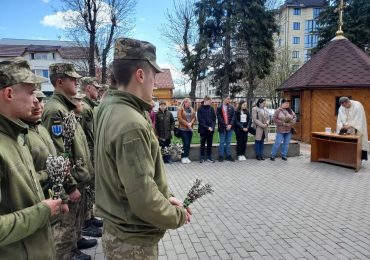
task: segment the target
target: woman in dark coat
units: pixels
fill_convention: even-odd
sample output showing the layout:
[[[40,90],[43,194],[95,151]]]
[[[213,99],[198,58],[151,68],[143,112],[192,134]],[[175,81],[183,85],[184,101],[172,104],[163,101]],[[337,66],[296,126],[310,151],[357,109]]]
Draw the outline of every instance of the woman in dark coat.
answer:
[[[175,123],[174,117],[170,111],[168,111],[166,104],[163,100],[162,102],[161,100],[158,112],[157,111],[156,116],[155,123],[156,121],[155,127],[158,137],[159,143],[162,149],[169,146],[171,143],[171,139],[172,137],[171,132],[174,131]],[[163,156],[164,163],[171,163],[171,157],[170,155],[167,155]]]
[[[237,143],[237,157],[239,161],[247,160],[246,159],[245,155],[246,151],[248,138],[248,132],[251,125],[251,117],[249,112],[247,108],[247,103],[245,100],[241,100],[238,105],[237,110],[235,114],[236,119],[235,124],[235,131]]]

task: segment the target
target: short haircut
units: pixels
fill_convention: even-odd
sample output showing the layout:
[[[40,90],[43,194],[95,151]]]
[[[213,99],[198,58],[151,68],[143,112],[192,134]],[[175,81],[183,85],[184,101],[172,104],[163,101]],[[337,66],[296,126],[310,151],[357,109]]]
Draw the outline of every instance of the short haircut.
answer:
[[[146,61],[142,60],[114,60],[113,63],[113,72],[115,81],[118,86],[122,86],[126,87],[129,84],[133,74],[135,72],[139,69],[143,69],[146,72],[150,71],[149,70],[151,65]]]
[[[346,102],[349,102],[351,100],[347,97],[340,97],[339,102],[340,106],[341,105]]]
[[[204,100],[211,100],[213,99],[209,96],[207,94],[204,98]]]
[[[56,85],[56,81],[59,79],[65,80],[64,79],[68,78],[68,76],[64,74],[53,74],[51,75],[50,76],[50,80],[51,84],[55,87]]]

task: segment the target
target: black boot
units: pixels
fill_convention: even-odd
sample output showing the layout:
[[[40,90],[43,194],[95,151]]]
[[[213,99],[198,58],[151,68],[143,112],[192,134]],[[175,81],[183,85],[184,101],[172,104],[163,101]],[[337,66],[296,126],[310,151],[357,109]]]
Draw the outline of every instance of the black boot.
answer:
[[[83,236],[96,237],[101,237],[102,235],[102,230],[100,228],[93,226],[95,225],[89,225],[91,226],[84,227],[82,230],[82,234]]]
[[[77,248],[80,249],[86,249],[91,248],[97,245],[97,240],[95,239],[90,239],[82,238],[77,241]]]
[[[71,260],[91,260],[91,256],[88,255],[82,252],[78,249],[74,249],[73,251],[72,249],[71,256]]]

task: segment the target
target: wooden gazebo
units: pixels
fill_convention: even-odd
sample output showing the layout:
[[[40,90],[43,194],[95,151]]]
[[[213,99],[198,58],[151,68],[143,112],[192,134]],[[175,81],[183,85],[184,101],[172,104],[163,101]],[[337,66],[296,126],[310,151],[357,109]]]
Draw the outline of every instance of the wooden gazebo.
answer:
[[[280,86],[277,90],[282,91],[285,98],[291,100],[291,105],[298,117],[298,121],[296,125],[297,133],[293,138],[299,140],[310,143],[311,132],[321,131],[325,131],[325,127],[331,127],[334,131],[336,127],[337,112],[339,107],[339,98],[342,96],[347,96],[354,100],[360,101],[364,107],[367,119],[369,135],[370,137],[370,57],[359,48],[344,37],[340,35],[338,35]]]

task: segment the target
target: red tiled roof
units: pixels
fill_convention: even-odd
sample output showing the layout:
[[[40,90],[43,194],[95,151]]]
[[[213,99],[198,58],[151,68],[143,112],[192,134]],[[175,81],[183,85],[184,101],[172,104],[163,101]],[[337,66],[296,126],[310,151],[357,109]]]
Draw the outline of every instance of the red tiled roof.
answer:
[[[320,88],[357,87],[370,87],[370,57],[358,47],[345,38],[343,39],[335,39],[330,42],[321,50],[316,54],[280,86],[277,90],[297,89],[308,88]]]
[[[164,88],[169,89],[173,89],[174,87],[174,85],[170,69],[161,69],[164,71],[161,73],[157,73],[155,77],[155,87],[159,89]]]

